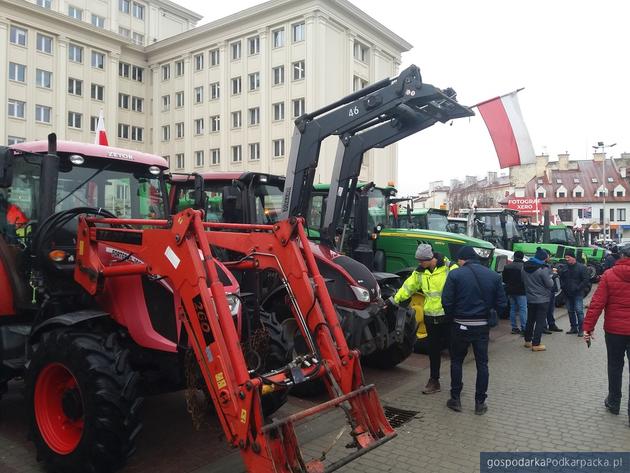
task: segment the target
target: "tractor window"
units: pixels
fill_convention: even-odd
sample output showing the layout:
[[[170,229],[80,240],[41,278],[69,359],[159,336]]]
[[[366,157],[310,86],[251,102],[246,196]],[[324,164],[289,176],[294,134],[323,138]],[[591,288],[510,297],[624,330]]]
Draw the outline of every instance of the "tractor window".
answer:
[[[275,223],[278,219],[281,211],[283,192],[279,187],[271,185],[260,184],[255,187],[255,201],[256,223],[261,224],[268,224]]]
[[[319,229],[323,226],[324,210],[324,203],[327,198],[327,196],[323,194],[314,194],[311,199],[307,222],[309,228],[315,229]]]
[[[430,230],[441,231],[445,232],[448,231],[448,219],[446,215],[435,213],[427,212],[428,228]]]
[[[26,225],[30,222],[37,219],[39,179],[40,169],[39,160],[29,159],[23,155],[14,157],[13,170],[13,178],[11,187],[6,189],[0,189],[0,233],[5,234],[10,241],[19,238],[24,238],[26,234]]]
[[[369,191],[368,206],[368,231],[372,231],[377,225],[385,225],[387,221],[386,196],[378,189],[373,189]]]

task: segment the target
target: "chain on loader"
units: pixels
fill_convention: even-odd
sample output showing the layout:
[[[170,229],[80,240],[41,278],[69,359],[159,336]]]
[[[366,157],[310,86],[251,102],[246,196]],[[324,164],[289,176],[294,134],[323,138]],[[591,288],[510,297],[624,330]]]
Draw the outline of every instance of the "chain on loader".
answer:
[[[172,221],[80,217],[74,278],[92,296],[101,293],[107,279],[131,275],[145,275],[153,279],[165,278],[172,287],[178,306],[177,315],[182,321],[228,442],[240,450],[248,472],[314,472],[333,471],[359,456],[392,439],[396,434],[386,419],[373,385],[365,385],[357,351],[348,349],[323,278],[319,272],[305,234],[302,219],[285,220],[273,225],[255,225],[203,223],[202,212],[188,209],[172,217]],[[243,257],[227,264],[235,269],[255,271],[273,270],[279,273],[290,295],[293,315],[309,349],[309,354],[300,356],[284,368],[264,375],[256,375],[248,370],[210,248],[214,246],[240,253]],[[306,461],[302,456],[295,431],[295,422],[335,407],[343,408],[351,428],[351,445],[356,449],[353,453],[329,465],[318,459]],[[276,421],[266,423],[261,410],[262,391],[288,388],[297,383],[315,378],[322,378],[331,399],[319,405]],[[136,258],[106,265],[100,257],[103,244],[131,254]]]

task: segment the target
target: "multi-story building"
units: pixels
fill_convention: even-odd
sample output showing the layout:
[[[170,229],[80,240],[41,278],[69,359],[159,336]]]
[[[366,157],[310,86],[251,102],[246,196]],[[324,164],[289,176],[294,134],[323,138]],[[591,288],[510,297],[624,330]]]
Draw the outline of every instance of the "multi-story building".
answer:
[[[93,141],[98,112],[103,109],[110,144],[152,152],[168,157],[174,170],[257,170],[275,173],[285,173],[295,117],[318,108],[368,84],[397,73],[401,54],[412,46],[346,0],[273,0],[196,28],[201,16],[167,0],[34,0],[4,0],[0,5],[0,76],[8,79],[0,90],[0,101],[7,104],[7,116],[0,121],[0,134],[8,143],[43,138],[53,130],[62,139]],[[383,185],[397,176],[396,146],[367,153],[361,177]],[[328,181],[338,139],[330,138],[323,143],[317,180]]]

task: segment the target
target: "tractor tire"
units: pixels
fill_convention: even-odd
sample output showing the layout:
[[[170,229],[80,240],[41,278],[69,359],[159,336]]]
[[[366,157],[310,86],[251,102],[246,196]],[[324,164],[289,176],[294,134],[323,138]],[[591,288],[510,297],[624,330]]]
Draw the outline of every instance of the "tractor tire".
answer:
[[[417,323],[414,317],[410,317],[406,322],[404,328],[403,339],[401,342],[393,344],[384,350],[377,351],[363,358],[365,361],[366,366],[382,369],[389,369],[395,367],[410,356],[413,352],[416,341],[416,337]]]
[[[141,429],[140,414],[143,399],[138,395],[139,377],[129,364],[129,352],[120,345],[119,336],[115,333],[89,333],[63,328],[44,333],[36,348],[27,370],[25,381],[29,409],[30,435],[36,446],[38,460],[43,461],[50,471],[68,473],[111,473],[123,467],[128,457],[135,451],[134,440]]]
[[[286,366],[292,359],[293,345],[292,334],[288,333],[287,326],[279,322],[274,313],[267,313],[261,320],[267,331],[268,335],[268,350],[264,362],[264,367],[266,372]],[[286,403],[288,396],[288,389],[279,389],[262,396],[262,405],[263,415],[266,417],[270,416]]]

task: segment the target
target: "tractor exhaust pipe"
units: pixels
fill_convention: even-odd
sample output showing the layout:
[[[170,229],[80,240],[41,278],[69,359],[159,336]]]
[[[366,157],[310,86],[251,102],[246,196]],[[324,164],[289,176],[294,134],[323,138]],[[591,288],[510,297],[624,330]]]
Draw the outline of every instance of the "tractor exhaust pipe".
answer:
[[[54,213],[55,209],[56,193],[58,181],[59,165],[59,157],[57,154],[57,138],[55,133],[48,134],[48,152],[42,159],[40,183],[39,187],[40,203],[40,212],[39,221],[42,222],[47,218]]]

